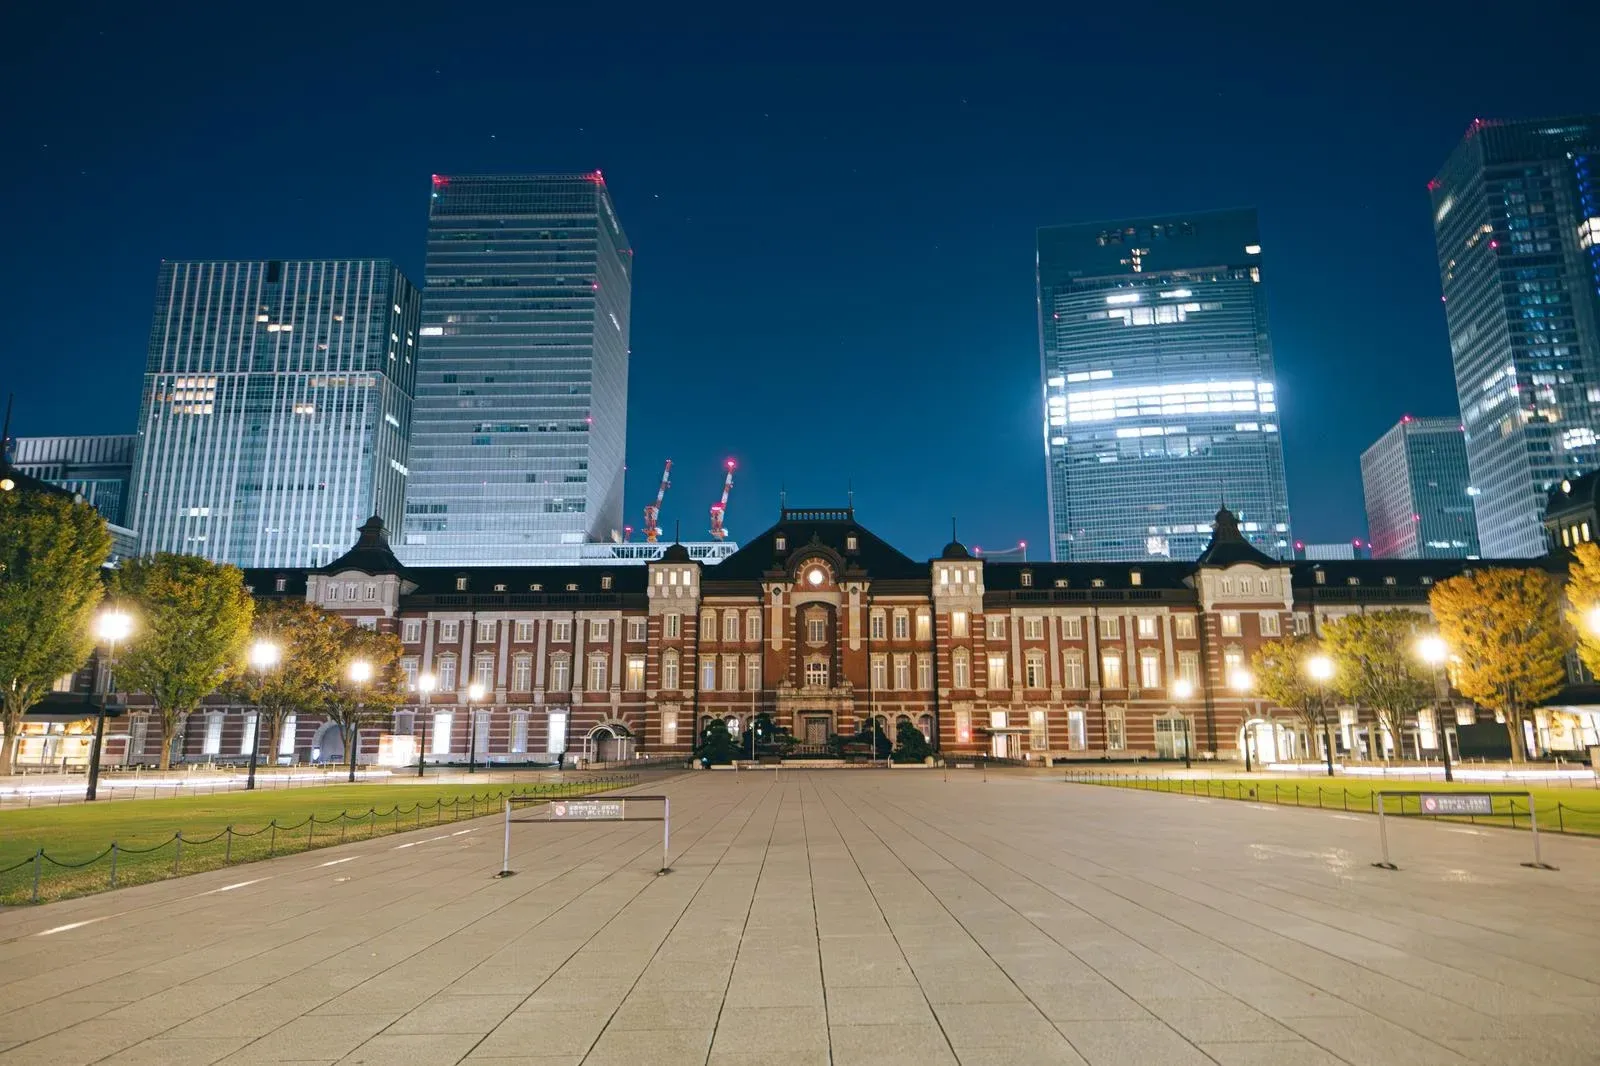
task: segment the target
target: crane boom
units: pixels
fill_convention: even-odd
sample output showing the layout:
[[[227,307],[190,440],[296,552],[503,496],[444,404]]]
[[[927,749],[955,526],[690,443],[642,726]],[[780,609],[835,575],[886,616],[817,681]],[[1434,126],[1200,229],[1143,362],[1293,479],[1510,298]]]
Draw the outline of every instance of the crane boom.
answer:
[[[654,543],[658,541],[659,533],[658,519],[662,502],[665,494],[670,484],[670,473],[672,462],[669,458],[666,463],[656,497],[653,502],[644,508],[644,516],[645,520],[643,529],[647,542]]]
[[[730,459],[726,464],[727,471],[720,502],[712,505],[710,509],[710,515],[711,525],[710,534],[715,540],[720,541],[725,539],[727,534],[724,528],[724,520],[726,508],[734,477],[735,462]]]

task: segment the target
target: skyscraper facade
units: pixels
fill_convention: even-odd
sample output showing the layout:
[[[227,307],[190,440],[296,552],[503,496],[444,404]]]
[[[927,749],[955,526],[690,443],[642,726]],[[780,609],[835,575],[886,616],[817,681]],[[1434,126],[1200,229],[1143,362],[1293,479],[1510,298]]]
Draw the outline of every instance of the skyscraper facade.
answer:
[[[348,548],[350,531],[374,514],[397,524],[403,515],[421,294],[391,262],[384,260],[167,262],[161,266],[144,386],[128,516],[144,552],[179,551],[245,567],[320,566]]]
[[[576,560],[582,543],[609,539],[622,528],[632,255],[600,173],[548,176],[437,176],[433,178],[416,413],[412,430],[413,469],[400,555],[410,565],[523,565]]]
[[[1417,418],[1407,415],[1361,455],[1361,467],[1370,540],[1373,558],[1466,558],[1480,555],[1473,501],[1475,492],[1470,485],[1464,427],[1456,418],[1435,417]]]
[[[1242,209],[1041,228],[1038,234],[1037,277],[1052,559],[1061,560],[1195,559],[1210,540],[1213,518],[1222,502],[1238,514],[1244,537],[1270,556],[1289,558],[1292,541],[1256,212]]]
[[[1546,544],[1540,521],[1550,487],[1600,465],[1600,301],[1600,116],[1510,122],[1474,121],[1435,179],[1429,183],[1445,309],[1475,497],[1478,533],[1483,553],[1493,558],[1540,555]]]
[[[134,434],[34,437],[19,437],[11,442],[10,462],[15,469],[74,492],[97,509],[110,524],[123,525],[134,452],[137,438]]]

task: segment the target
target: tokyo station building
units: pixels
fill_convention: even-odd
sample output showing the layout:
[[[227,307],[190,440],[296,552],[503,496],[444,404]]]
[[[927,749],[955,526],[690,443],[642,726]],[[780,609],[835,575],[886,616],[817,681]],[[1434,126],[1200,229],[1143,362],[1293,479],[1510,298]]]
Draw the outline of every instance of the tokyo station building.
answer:
[[[954,541],[932,561],[913,560],[873,534],[850,509],[784,509],[775,524],[716,565],[697,562],[678,544],[647,564],[504,568],[402,567],[379,519],[368,520],[354,549],[322,569],[246,571],[246,582],[260,600],[293,596],[401,638],[407,677],[426,680],[390,722],[362,730],[360,760],[394,765],[468,762],[510,764],[691,755],[699,731],[713,718],[724,719],[737,740],[761,711],[792,731],[804,752],[821,753],[832,734],[854,735],[872,717],[892,739],[901,719],[916,725],[944,755],[1052,761],[1183,757],[1187,739],[1194,759],[1240,759],[1248,722],[1252,753],[1262,761],[1321,758],[1322,748],[1300,720],[1228,685],[1262,643],[1295,632],[1316,632],[1330,618],[1354,611],[1403,608],[1425,612],[1431,584],[1479,563],[1465,560],[1278,561],[1246,542],[1231,511],[1218,511],[1212,540],[1195,562],[1047,563],[985,561]],[[251,742],[248,708],[216,706],[192,716],[178,745],[185,761],[244,762]],[[314,718],[287,724],[274,762],[334,761],[344,753],[337,726]],[[135,707],[122,745],[107,745],[111,761],[155,762],[160,734]],[[1376,730],[1348,707],[1339,716],[1337,752],[1364,756]],[[1438,756],[1429,710],[1402,741],[1408,755]],[[1470,725],[1473,711],[1460,705],[1456,721]]]

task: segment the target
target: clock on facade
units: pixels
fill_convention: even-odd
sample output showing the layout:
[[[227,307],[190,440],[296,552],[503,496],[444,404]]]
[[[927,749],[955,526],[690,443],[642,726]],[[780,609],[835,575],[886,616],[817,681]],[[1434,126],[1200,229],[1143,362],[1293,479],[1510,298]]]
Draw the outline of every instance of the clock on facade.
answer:
[[[806,576],[807,582],[813,587],[819,587],[825,582],[826,578],[825,571],[820,567],[813,567],[808,572]]]

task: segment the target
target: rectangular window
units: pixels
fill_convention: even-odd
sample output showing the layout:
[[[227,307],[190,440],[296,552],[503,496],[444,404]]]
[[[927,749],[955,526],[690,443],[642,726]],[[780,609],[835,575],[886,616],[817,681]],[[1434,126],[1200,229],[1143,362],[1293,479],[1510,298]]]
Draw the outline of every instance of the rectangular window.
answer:
[[[560,692],[568,691],[571,687],[571,667],[570,660],[563,654],[554,658],[551,663],[549,688],[553,691]]]
[[[910,638],[910,618],[908,613],[902,610],[896,612],[893,618],[893,638],[899,642]]]
[[[601,619],[595,619],[590,622],[590,641],[597,643],[603,642],[609,639],[609,620]]]
[[[1158,618],[1150,615],[1142,615],[1137,617],[1137,636],[1141,639],[1155,639],[1158,635]]]
[[[527,752],[528,732],[528,713],[525,709],[512,712],[510,743],[510,753],[521,754]]]
[[[1224,650],[1224,669],[1223,673],[1225,682],[1230,682],[1244,667],[1244,656],[1242,651],[1236,647]]]
[[[431,740],[431,751],[435,756],[450,755],[452,746],[453,712],[436,712],[433,719],[433,732]]]
[[[958,689],[964,689],[969,687],[969,662],[964,649],[952,657],[952,685]]]
[[[1294,616],[1294,633],[1297,635],[1309,635],[1311,631],[1311,620],[1309,615],[1304,613],[1296,613]]]
[[[1192,686],[1199,684],[1199,656],[1197,652],[1189,651],[1179,652],[1178,661],[1178,675]]]
[[[281,730],[278,754],[282,756],[294,757],[296,748],[296,740],[297,718],[295,714],[291,713],[286,716]]]
[[[1241,627],[1240,616],[1238,612],[1223,612],[1220,617],[1220,631],[1223,636],[1234,637],[1241,635]]]
[[[894,661],[894,689],[902,691],[910,690],[910,664],[909,657],[904,655],[896,655]]]
[[[746,639],[750,641],[757,641],[761,639],[762,632],[761,623],[761,613],[759,609],[751,609],[746,612]]]
[[[1274,612],[1262,612],[1259,617],[1261,635],[1275,637],[1280,634],[1280,619],[1278,614]]]
[[[571,622],[566,620],[550,622],[550,639],[552,643],[562,644],[571,642]]]
[[[664,630],[666,639],[679,639],[681,632],[681,614],[671,611],[664,616]]]
[[[452,656],[445,656],[440,659],[438,665],[438,687],[441,692],[454,692],[457,687],[457,660]]]
[[[518,692],[529,692],[532,688],[532,659],[525,655],[519,655],[513,661],[512,690]]]
[[[870,616],[869,623],[869,639],[880,641],[886,639],[886,615],[881,611],[873,611]]]
[[[1161,684],[1161,674],[1159,657],[1152,654],[1140,656],[1140,683],[1142,688],[1158,688]]]
[[[739,640],[740,625],[738,612],[732,610],[724,611],[723,619],[724,623],[723,637],[725,641],[735,642]]]
[[[740,661],[738,655],[729,655],[723,657],[723,687],[725,691],[738,691],[740,678]]]
[[[1076,640],[1082,638],[1082,618],[1078,616],[1063,617],[1061,621],[1062,637],[1066,639]]]
[[[1194,639],[1196,631],[1194,615],[1178,615],[1174,617],[1175,629],[1175,636],[1179,639]]]
[[[219,755],[221,750],[221,738],[223,722],[223,715],[216,713],[207,715],[206,727],[202,751],[203,755]]]
[[[931,637],[931,620],[929,615],[925,612],[919,612],[917,616],[916,631],[916,639],[920,641],[928,641]]]
[[[628,619],[626,639],[630,642],[644,642],[647,638],[647,619],[641,618]]]
[[[826,639],[826,619],[821,617],[807,618],[807,639],[810,644],[823,644]]]
[[[885,655],[875,654],[871,656],[870,668],[872,688],[881,689],[887,688],[888,681],[887,670],[887,659]]]
[[[483,688],[486,692],[492,690],[494,686],[494,679],[493,675],[494,665],[492,657],[488,656],[480,656],[475,659],[474,666],[474,682]]]
[[[957,743],[969,743],[971,739],[971,713],[969,709],[957,708],[954,714]]]
[[[668,746],[675,745],[677,741],[677,710],[673,708],[665,708],[660,711],[661,731],[661,740],[663,745]]]
[[[1046,712],[1042,709],[1034,709],[1029,712],[1029,746],[1031,751],[1043,751],[1048,750],[1048,733]]]
[[[1112,654],[1102,657],[1102,670],[1101,683],[1103,688],[1119,689],[1124,687],[1122,672],[1122,658],[1118,655]]]
[[[1084,660],[1080,652],[1069,652],[1064,654],[1063,665],[1063,686],[1068,689],[1080,690],[1085,688]]]
[[[989,640],[1004,640],[1006,636],[1006,617],[1002,615],[990,615],[987,620],[987,632]]]
[[[1112,751],[1120,751],[1126,748],[1125,720],[1124,713],[1119,709],[1106,712],[1107,748]]]
[[[631,691],[642,691],[644,687],[645,673],[645,657],[641,655],[630,655],[626,662],[626,690]]]
[[[604,691],[608,688],[608,665],[607,658],[603,656],[595,656],[590,659],[589,666],[589,682],[588,687],[589,691],[597,692]]]
[[[420,619],[407,619],[402,624],[402,642],[407,643],[416,643],[421,641],[422,624]]]
[[[932,663],[930,657],[926,655],[917,655],[917,687],[922,690],[928,690],[933,687],[932,676]]]
[[[968,636],[968,615],[966,611],[953,611],[950,615],[951,638],[963,639]]]
[[[1120,619],[1115,616],[1102,616],[1100,620],[1100,635],[1102,639],[1117,639],[1120,635]]]
[[[563,711],[550,711],[547,717],[547,733],[546,754],[564,754],[567,746],[567,713]]]
[[[717,640],[718,634],[716,623],[716,611],[706,610],[701,613],[699,631],[702,639],[709,642]]]
[[[747,689],[752,692],[759,691],[762,686],[761,670],[762,670],[760,657],[752,655],[746,658]]]
[[[826,662],[818,660],[807,661],[805,668],[805,678],[807,686],[814,687],[828,687],[828,666]]]
[[[1009,688],[1007,672],[1007,657],[1003,654],[989,655],[988,662],[988,683],[990,688],[1004,689]]]
[[[1044,635],[1044,618],[1037,616],[1028,616],[1023,618],[1023,637],[1027,640],[1042,640]]]
[[[419,670],[418,660],[414,657],[406,657],[401,660],[401,665],[406,691],[412,691],[416,689]]]
[[[459,622],[454,620],[440,622],[439,630],[439,639],[441,643],[454,644],[459,642]]]
[[[701,691],[715,691],[716,665],[715,659],[709,659],[701,664]]]
[[[663,689],[676,691],[679,687],[679,665],[675,653],[664,657],[662,664],[662,685]]]
[[[514,639],[518,642],[531,642],[534,638],[534,623],[530,620],[516,621]]]
[[[496,637],[496,623],[492,621],[479,621],[477,628],[477,642],[481,644],[486,643],[492,643]]]
[[[485,710],[474,712],[473,746],[475,753],[481,756],[487,753],[491,736],[491,713]]]
[[[255,748],[259,719],[259,712],[250,712],[244,716],[244,729],[238,754],[247,755]]]
[[[1082,751],[1087,749],[1086,722],[1085,712],[1081,710],[1068,711],[1069,747],[1071,751]]]

